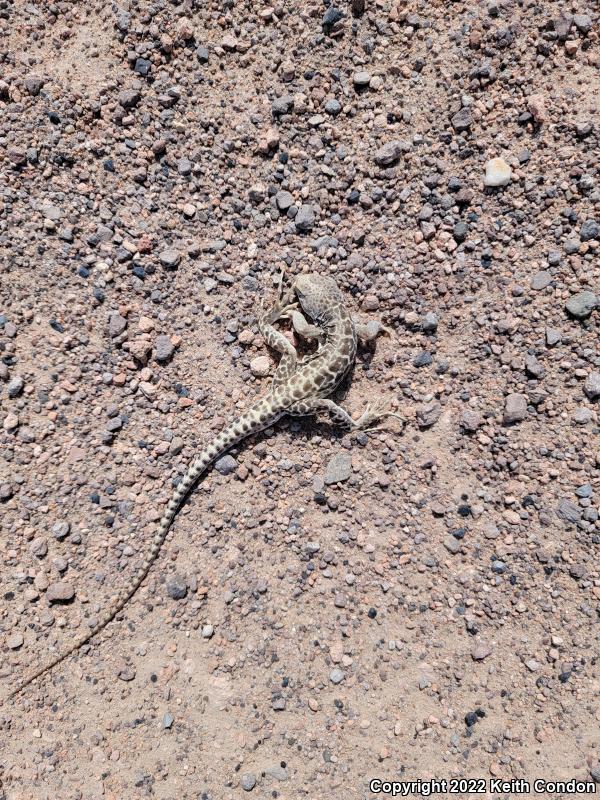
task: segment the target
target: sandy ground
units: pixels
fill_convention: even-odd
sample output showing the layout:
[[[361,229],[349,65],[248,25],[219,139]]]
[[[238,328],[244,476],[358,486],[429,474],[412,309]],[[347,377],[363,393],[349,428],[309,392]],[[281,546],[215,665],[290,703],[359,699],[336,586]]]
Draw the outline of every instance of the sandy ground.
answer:
[[[7,800],[303,798],[374,798],[370,780],[483,778],[480,794],[464,786],[437,796],[516,797],[517,792],[494,790],[493,778],[600,781],[599,299],[598,20],[595,6],[544,2],[373,3],[351,5],[170,2],[40,4],[0,0],[0,695],[86,630],[141,563],[176,480],[213,434],[269,387],[254,359],[267,354],[256,324],[257,304],[272,297],[281,268],[333,275],[358,316],[383,320],[394,333],[361,350],[343,404],[357,415],[368,400],[386,399],[408,422],[366,435],[335,430],[327,420],[287,420],[236,448],[231,469],[211,470],[180,514],[157,563],[122,615],[88,645],[0,709],[0,796]]]

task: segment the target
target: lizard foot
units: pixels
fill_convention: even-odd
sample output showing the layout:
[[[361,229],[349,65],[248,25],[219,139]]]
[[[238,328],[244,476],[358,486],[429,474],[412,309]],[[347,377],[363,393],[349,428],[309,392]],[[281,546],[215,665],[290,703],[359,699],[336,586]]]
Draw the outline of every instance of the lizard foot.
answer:
[[[400,415],[387,409],[383,402],[376,402],[374,403],[368,403],[366,408],[362,415],[355,423],[355,428],[366,432],[383,429],[386,426],[376,426],[375,423],[388,417],[395,417],[405,423],[405,419]]]

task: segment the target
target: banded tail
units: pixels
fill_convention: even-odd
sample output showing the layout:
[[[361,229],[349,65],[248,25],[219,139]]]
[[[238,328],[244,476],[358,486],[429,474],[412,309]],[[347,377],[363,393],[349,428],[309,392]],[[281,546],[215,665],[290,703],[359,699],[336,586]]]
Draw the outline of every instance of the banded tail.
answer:
[[[9,693],[8,698],[12,699],[38,678],[55,667],[89,641],[105,628],[125,606],[141,585],[158,556],[172,524],[184,501],[196,483],[208,467],[241,440],[273,424],[285,413],[285,406],[276,405],[271,397],[260,400],[236,420],[223,429],[194,462],[190,466],[172,496],[166,511],[161,520],[146,559],[127,587],[123,588],[93,628],[51,661],[34,672]]]

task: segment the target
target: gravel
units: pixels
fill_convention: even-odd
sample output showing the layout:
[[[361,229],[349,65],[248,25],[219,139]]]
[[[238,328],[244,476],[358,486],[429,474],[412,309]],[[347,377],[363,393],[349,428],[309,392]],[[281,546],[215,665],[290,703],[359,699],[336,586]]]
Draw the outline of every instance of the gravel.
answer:
[[[579,732],[597,730],[597,616],[600,583],[598,333],[600,186],[598,177],[597,10],[589,1],[562,9],[553,3],[382,3],[262,4],[175,2],[18,4],[0,1],[4,69],[0,77],[0,314],[1,694],[88,631],[141,566],[175,485],[215,435],[266,391],[280,356],[265,345],[256,322],[260,307],[273,302],[282,269],[290,281],[303,271],[332,275],[357,321],[387,327],[375,342],[361,344],[355,368],[334,395],[355,419],[374,402],[400,414],[370,432],[343,430],[324,417],[288,418],[241,443],[205,474],[177,517],[156,563],[121,614],[94,640],[0,709],[3,791],[26,797],[236,797],[249,790],[260,796],[367,796],[366,775],[588,776],[598,763],[597,746]],[[285,319],[275,325],[310,359],[318,344],[302,342]]]

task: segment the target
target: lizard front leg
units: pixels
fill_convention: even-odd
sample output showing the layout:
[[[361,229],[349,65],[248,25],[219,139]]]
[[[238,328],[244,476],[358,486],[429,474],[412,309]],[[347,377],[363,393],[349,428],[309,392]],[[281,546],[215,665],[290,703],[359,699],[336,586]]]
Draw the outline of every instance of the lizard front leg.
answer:
[[[377,320],[370,320],[365,323],[360,321],[357,317],[353,317],[353,321],[358,338],[363,342],[369,342],[374,340],[381,334],[392,336],[392,330],[388,327],[384,325]]]
[[[274,328],[272,323],[277,321],[283,316],[288,314],[295,305],[286,302],[286,298],[282,296],[270,310],[264,311],[258,316],[258,324],[260,332],[268,346],[282,355],[272,382],[272,387],[277,387],[289,379],[296,371],[298,359],[297,352],[295,348],[283,333]]]

